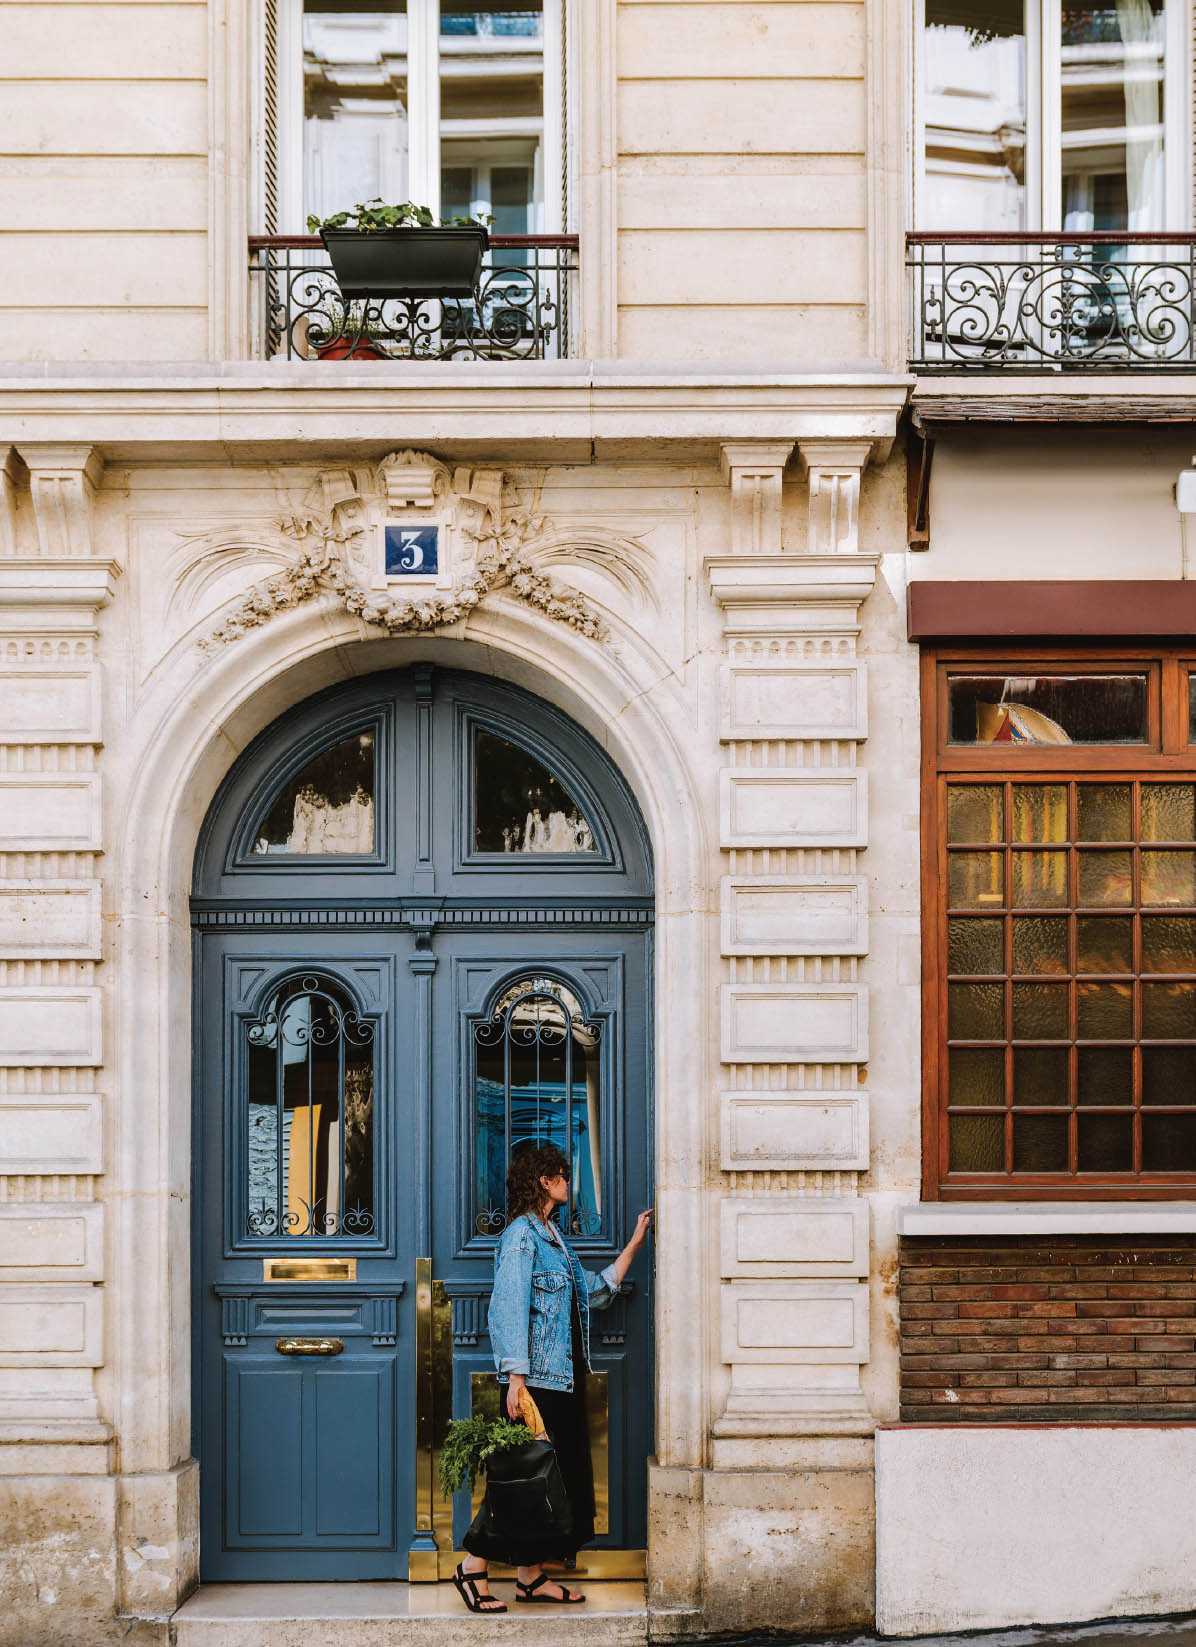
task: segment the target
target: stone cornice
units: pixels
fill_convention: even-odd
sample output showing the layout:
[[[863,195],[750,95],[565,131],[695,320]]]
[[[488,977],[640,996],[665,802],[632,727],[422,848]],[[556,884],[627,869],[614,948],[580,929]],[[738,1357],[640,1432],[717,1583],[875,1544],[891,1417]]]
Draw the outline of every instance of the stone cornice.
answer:
[[[875,459],[887,455],[912,379],[883,373],[785,374],[635,370],[622,363],[580,361],[515,364],[340,362],[138,367],[135,373],[74,365],[0,373],[0,421],[17,445],[44,442],[96,444],[108,461],[188,455],[303,456],[318,452],[324,462],[337,450],[378,457],[400,445],[432,446],[451,455],[458,446],[477,458],[492,452],[567,461],[652,455],[718,460],[719,444],[737,441],[789,442],[816,437],[869,442]]]

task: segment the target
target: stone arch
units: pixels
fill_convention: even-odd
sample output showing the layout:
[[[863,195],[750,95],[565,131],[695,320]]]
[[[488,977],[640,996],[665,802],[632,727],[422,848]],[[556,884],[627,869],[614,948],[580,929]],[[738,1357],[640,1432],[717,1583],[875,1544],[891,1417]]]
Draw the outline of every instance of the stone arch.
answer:
[[[113,1313],[110,1398],[124,1472],[155,1473],[173,1469],[191,1453],[190,1213],[191,973],[188,903],[193,857],[202,820],[223,776],[252,738],[293,704],[340,680],[425,661],[511,680],[554,704],[588,730],[619,765],[639,803],[653,845],[657,896],[655,1080],[659,1209],[663,1236],[657,1251],[657,1450],[661,1463],[690,1468],[705,1462],[705,1377],[694,1380],[693,1342],[707,1343],[708,1290],[692,1259],[705,1249],[706,1105],[691,1098],[709,1089],[706,1043],[693,1033],[693,1003],[705,1000],[711,850],[704,824],[701,781],[673,730],[693,720],[679,687],[645,647],[600,645],[513,602],[492,601],[449,634],[382,637],[325,600],[282,613],[225,648],[176,654],[145,693],[117,764],[129,780],[120,804],[125,827],[116,879],[111,1174]]]

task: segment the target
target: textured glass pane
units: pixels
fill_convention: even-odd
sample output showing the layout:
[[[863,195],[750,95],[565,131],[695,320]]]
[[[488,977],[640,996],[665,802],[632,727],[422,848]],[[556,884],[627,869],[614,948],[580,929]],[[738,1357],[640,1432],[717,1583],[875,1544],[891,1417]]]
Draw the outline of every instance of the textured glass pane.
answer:
[[[374,739],[372,733],[355,734],[316,757],[280,790],[257,830],[253,848],[254,855],[313,855],[368,854],[375,850],[374,805]]]
[[[475,1229],[479,1234],[497,1234],[505,1224],[505,1180],[511,1153],[548,1143],[560,1149],[571,1162],[570,1203],[561,1220],[575,1233],[596,1234],[602,1213],[600,1040],[602,1023],[586,1021],[579,1000],[567,987],[553,979],[525,977],[508,987],[489,1018],[474,1025]]]
[[[1132,1101],[1132,1049],[1128,1047],[1082,1047],[1077,1050],[1078,1070],[1078,1085],[1077,1102],[1083,1105],[1129,1105]]]
[[[948,786],[948,841],[961,843],[982,842],[1000,842],[1003,838],[1003,790],[1000,786],[986,785],[953,785]]]
[[[1043,843],[1062,842],[1068,840],[1067,787],[1059,784],[1017,784],[1012,788],[1012,814],[1010,838],[1014,843]]]
[[[1196,1047],[1181,1046],[1177,1047],[1143,1047],[1142,1052],[1142,1101],[1144,1105],[1159,1106],[1196,1104]]]
[[[1020,974],[1044,974],[1063,973],[1068,970],[1068,923],[1066,917],[1016,917],[1013,921],[1013,972]]]
[[[949,1120],[950,1155],[950,1171],[955,1172],[982,1172],[995,1173],[1004,1171],[1004,1119],[999,1116],[951,1116]]]
[[[1004,972],[1004,922],[999,919],[951,918],[948,923],[948,969],[951,974],[999,974]]]
[[[1133,839],[1132,818],[1132,793],[1130,784],[1079,784],[1077,788],[1077,839],[1085,841],[1129,841]]]
[[[1068,1063],[1069,1055],[1067,1048],[1015,1047],[1013,1055],[1013,1101],[1016,1106],[1043,1107],[1067,1106],[1069,1101]]]
[[[1127,851],[1086,851],[1078,855],[1078,902],[1081,907],[1114,907],[1131,905],[1133,900],[1131,853]]]
[[[492,734],[483,731],[476,735],[474,845],[476,851],[489,853],[566,854],[593,853],[596,849],[592,827],[565,788],[536,758],[522,748]]]
[[[1180,1115],[1151,1115],[1142,1117],[1142,1170],[1152,1172],[1189,1172],[1196,1169],[1196,1115],[1184,1114]]]
[[[262,1016],[247,1026],[246,1234],[270,1239],[369,1235],[374,1232],[373,1189],[373,1025],[361,1019],[341,993],[310,976],[287,985],[272,998]]]
[[[989,907],[1003,903],[1003,854],[998,852],[975,853],[971,852],[952,852],[948,860],[948,880],[949,902],[951,907],[961,909]]]
[[[1019,1172],[1059,1172],[1068,1170],[1068,1118],[1064,1115],[1015,1115],[1013,1123],[1013,1170]]]
[[[1140,838],[1144,841],[1184,842],[1196,840],[1196,786],[1190,783],[1177,784],[1142,784],[1141,789],[1141,815]]]
[[[1048,908],[1064,906],[1067,902],[1067,869],[1068,855],[1065,849],[1052,851],[1019,851],[1012,854],[1012,904],[1020,908]]]
[[[1196,905],[1196,853],[1179,851],[1173,852],[1143,850],[1141,857],[1141,899],[1144,906],[1178,905],[1187,906]]]
[[[1004,1053],[999,1049],[954,1048],[949,1051],[949,1105],[1000,1107],[1004,1105]]]
[[[1196,1037],[1196,984],[1184,983],[1151,983],[1142,984],[1142,1036],[1147,1039],[1186,1039]]]
[[[1082,973],[1106,973],[1127,972],[1132,970],[1132,920],[1128,917],[1079,917],[1077,921],[1077,951],[1078,971]]]
[[[1054,746],[1078,743],[1141,743],[1146,740],[1147,677],[1144,673],[1115,675],[977,676],[951,675],[948,682],[950,742],[960,744],[995,744],[999,746]]]
[[[1196,918],[1185,916],[1156,916],[1144,915],[1141,922],[1142,942],[1142,971],[1147,972],[1196,973]]]
[[[1068,989],[1066,985],[1017,983],[1013,985],[1013,1035],[1015,1039],[1036,1040],[1062,1039],[1068,1037]]]
[[[1080,982],[1077,987],[1077,1035],[1079,1039],[1111,1040],[1129,1038],[1132,1034],[1132,986],[1128,983],[1094,983]]]
[[[1004,1035],[1004,986],[984,984],[949,984],[948,989],[948,1033],[952,1040],[989,1040],[1002,1039]]]
[[[1129,1172],[1133,1170],[1132,1147],[1132,1116],[1117,1114],[1089,1114],[1081,1113],[1077,1116],[1078,1170],[1082,1172]]]

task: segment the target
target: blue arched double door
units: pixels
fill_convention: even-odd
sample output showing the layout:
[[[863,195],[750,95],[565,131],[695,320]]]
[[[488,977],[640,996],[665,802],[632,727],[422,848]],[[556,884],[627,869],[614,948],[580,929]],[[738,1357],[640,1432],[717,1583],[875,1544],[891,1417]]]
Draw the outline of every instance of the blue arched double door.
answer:
[[[201,1462],[201,1571],[206,1579],[394,1579],[445,1576],[472,1510],[466,1494],[445,1505],[435,1485],[436,1449],[447,1419],[496,1402],[485,1317],[509,1153],[535,1140],[560,1145],[574,1166],[567,1220],[584,1264],[607,1264],[652,1196],[650,1097],[651,864],[643,825],[627,786],[595,741],[544,702],[493,680],[419,666],[354,682],[309,700],[257,739],[222,784],[201,833],[194,888],[197,1054],[194,1199],[195,1447]],[[633,1577],[645,1542],[645,1481],[652,1426],[651,1272],[643,1257],[613,1307],[596,1318],[590,1409],[600,1533],[589,1569]]]

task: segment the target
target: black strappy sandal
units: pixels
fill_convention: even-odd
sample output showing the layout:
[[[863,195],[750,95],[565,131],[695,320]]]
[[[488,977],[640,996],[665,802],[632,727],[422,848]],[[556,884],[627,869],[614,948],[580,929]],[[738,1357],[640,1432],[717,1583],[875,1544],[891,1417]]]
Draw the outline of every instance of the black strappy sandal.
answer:
[[[581,1605],[586,1599],[585,1595],[571,1593],[566,1585],[558,1585],[563,1593],[560,1597],[533,1594],[544,1584],[554,1582],[547,1573],[542,1573],[528,1585],[516,1579],[516,1602],[521,1603]]]
[[[483,1595],[479,1590],[477,1580],[484,1576],[482,1573],[474,1574],[464,1572],[463,1563],[459,1563],[453,1575],[453,1582],[469,1610],[475,1613],[507,1613],[507,1605],[491,1595]]]

